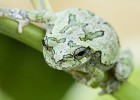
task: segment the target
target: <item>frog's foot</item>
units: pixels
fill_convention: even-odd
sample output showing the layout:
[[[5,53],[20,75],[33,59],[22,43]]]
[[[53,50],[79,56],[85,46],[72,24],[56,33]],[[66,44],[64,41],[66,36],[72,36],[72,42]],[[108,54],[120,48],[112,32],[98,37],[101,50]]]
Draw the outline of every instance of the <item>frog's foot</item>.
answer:
[[[22,31],[23,27],[29,24],[29,20],[27,19],[25,20],[17,20],[19,24],[18,27],[18,32],[21,33],[22,33]]]
[[[119,89],[123,82],[119,81],[115,79],[110,79],[109,81],[105,83],[101,83],[101,86],[103,90],[100,92],[98,93],[101,95],[106,94],[110,94],[115,92]]]

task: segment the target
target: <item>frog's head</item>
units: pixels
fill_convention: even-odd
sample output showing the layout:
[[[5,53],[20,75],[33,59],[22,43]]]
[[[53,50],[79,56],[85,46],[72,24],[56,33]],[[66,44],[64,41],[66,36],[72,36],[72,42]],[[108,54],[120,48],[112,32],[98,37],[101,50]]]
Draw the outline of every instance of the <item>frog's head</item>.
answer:
[[[117,36],[114,30],[101,18],[92,14],[91,12],[84,10],[74,9],[70,9],[56,14],[56,18],[51,20],[48,24],[49,30],[47,30],[46,36],[42,42],[43,46],[43,51],[46,62],[52,67],[61,70],[65,70],[76,69],[77,67],[81,67],[86,64],[88,63],[92,63],[95,61],[91,62],[90,60],[94,55],[94,53],[98,51],[101,52],[101,63],[108,65],[116,62],[118,58],[119,50],[119,44]]]
[[[86,63],[91,59],[92,51],[90,47],[87,47],[81,44],[81,45],[76,43],[68,38],[59,39],[59,40],[55,38],[46,37],[42,42],[43,46],[43,51],[45,59],[49,66],[50,66],[56,69],[63,70],[67,70],[76,69],[74,68],[79,67]]]

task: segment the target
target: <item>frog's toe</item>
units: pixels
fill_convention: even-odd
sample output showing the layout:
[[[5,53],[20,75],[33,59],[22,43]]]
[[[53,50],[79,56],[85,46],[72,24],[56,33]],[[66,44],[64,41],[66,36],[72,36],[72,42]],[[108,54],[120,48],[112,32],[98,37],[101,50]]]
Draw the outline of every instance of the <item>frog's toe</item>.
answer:
[[[22,31],[23,27],[29,24],[29,20],[17,20],[19,24],[18,27],[18,32],[21,33],[22,33]]]
[[[101,95],[106,94],[110,94],[115,92],[119,89],[122,84],[122,82],[115,79],[110,79],[108,82],[104,83],[102,83],[102,86],[101,86],[103,90],[100,92],[98,93]]]

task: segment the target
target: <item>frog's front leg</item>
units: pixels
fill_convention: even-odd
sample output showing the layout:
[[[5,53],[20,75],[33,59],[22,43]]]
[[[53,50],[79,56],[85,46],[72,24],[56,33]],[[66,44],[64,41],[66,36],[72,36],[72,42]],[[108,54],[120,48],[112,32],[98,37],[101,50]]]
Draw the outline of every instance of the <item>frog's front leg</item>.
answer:
[[[111,72],[110,79],[105,83],[101,85],[104,87],[104,88],[102,92],[99,94],[113,93],[115,92],[121,87],[122,83],[126,81],[131,74],[133,70],[132,56],[130,52],[128,51],[124,51],[126,52],[121,52],[120,56],[117,62],[114,66],[114,68],[109,72],[113,71],[113,75]]]
[[[79,82],[88,86],[95,88],[96,87],[103,81],[104,77],[104,72],[98,68],[93,68],[93,69],[87,72],[78,71],[74,70],[69,71],[70,75],[71,73],[75,79]]]
[[[29,11],[18,9],[1,8],[0,9],[0,17],[5,18],[7,18],[15,20],[19,22],[18,31],[20,33],[22,32],[22,28],[28,24],[30,22],[39,22],[44,23],[42,22],[46,23],[49,19],[50,20],[51,17],[53,16],[51,12],[45,11]]]
[[[124,81],[129,77],[133,70],[133,66],[132,57],[131,53],[129,51],[125,51],[121,53],[118,61],[116,64],[116,66],[114,68],[115,74],[115,78],[116,76],[117,80],[122,81]]]

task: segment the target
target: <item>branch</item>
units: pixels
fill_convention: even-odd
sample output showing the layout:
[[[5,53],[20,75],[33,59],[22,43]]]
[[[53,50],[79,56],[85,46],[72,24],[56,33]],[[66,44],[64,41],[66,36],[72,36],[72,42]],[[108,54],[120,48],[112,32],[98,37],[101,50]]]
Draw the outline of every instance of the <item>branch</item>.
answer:
[[[15,39],[21,42],[30,46],[31,47],[36,48],[34,49],[41,51],[42,53],[42,49],[41,42],[44,37],[45,33],[45,32],[46,31],[41,28],[32,24],[30,24],[26,26],[23,28],[23,32],[22,33],[18,33],[18,28],[17,30],[18,26],[18,23],[15,21],[9,19],[1,18],[0,19],[0,33],[4,34],[5,35]]]
[[[133,85],[129,82],[125,82],[117,92],[112,95],[118,100],[139,100],[140,98],[140,90]]]
[[[25,27],[24,28],[22,34],[18,33],[17,29],[18,25],[19,24],[15,21],[9,19],[1,18],[0,19],[0,33],[10,37],[19,41],[41,52],[42,52],[42,49],[41,42],[45,34],[45,30],[44,30],[41,28],[32,24],[30,24]],[[119,100],[139,100],[140,96],[140,90],[128,82],[125,82],[122,86],[117,92],[112,95]]]

